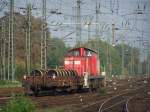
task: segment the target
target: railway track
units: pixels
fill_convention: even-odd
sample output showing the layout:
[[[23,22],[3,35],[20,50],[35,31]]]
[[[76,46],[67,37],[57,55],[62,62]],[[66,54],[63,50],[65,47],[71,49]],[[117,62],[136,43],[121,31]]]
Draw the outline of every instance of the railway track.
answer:
[[[11,88],[0,88],[0,98],[5,97],[9,97],[13,95],[11,94],[23,94],[24,92],[23,88],[21,87],[15,87],[17,88],[13,87]]]
[[[87,99],[88,100],[96,99],[97,98],[97,94],[95,93],[83,93],[81,94],[73,94],[69,95],[57,96],[49,96],[39,97],[35,97],[31,96],[30,98],[34,101],[37,106],[38,107],[42,108],[43,107],[52,107],[60,105],[68,105],[81,104],[86,103]],[[52,102],[49,102],[50,101]]]
[[[136,81],[130,82],[127,84],[123,84],[126,85],[125,87],[122,85],[118,87],[117,91],[115,91],[109,94],[106,98],[102,99],[97,99],[100,100],[100,101],[95,102],[88,105],[83,108],[81,108],[81,111],[80,109],[76,111],[77,112],[80,110],[80,112],[84,111],[85,112],[113,112],[112,108],[114,108],[114,112],[118,112],[119,111],[124,112],[128,112],[129,110],[128,104],[130,100],[131,99],[136,96],[136,93],[140,93],[140,90],[141,92],[144,87],[145,89],[146,84],[143,83],[144,80],[140,80]],[[129,86],[132,85],[132,87]],[[115,86],[117,87],[116,84]]]
[[[150,98],[149,94],[147,94],[150,90],[150,86],[147,86],[145,89],[141,90],[143,92],[138,93],[134,96],[128,99],[126,105],[127,111],[125,112],[148,112],[146,111],[150,110]]]
[[[68,107],[68,105],[71,109],[70,110],[74,112],[98,112],[98,111],[100,104],[101,104],[107,99],[116,95],[117,94],[121,94],[121,92],[123,93],[134,90],[134,89],[137,85],[137,88],[139,85],[143,85],[143,80],[142,80],[135,82],[137,81],[130,82],[126,82],[128,83],[123,85],[125,85],[125,87],[122,85],[118,87],[117,92],[116,90],[111,93],[106,95],[107,96],[100,96],[94,93],[90,94],[89,93],[87,94],[81,94],[83,95],[79,94],[73,95],[59,96],[54,98],[53,96],[52,99],[48,97],[44,97],[40,99],[37,99],[36,102],[38,102],[39,108],[42,108],[46,106],[44,105],[43,107],[41,106],[49,101],[51,101],[51,103],[50,103],[45,107],[56,107],[56,105],[59,106]],[[125,99],[125,95],[123,99],[119,98],[122,100],[122,104],[124,104],[124,105],[121,106],[127,107],[125,106],[124,106],[126,102],[129,97],[130,99],[131,95],[127,95]],[[129,88],[129,84],[130,86],[132,83],[132,87]],[[117,107],[120,104],[116,104]],[[115,105],[112,106],[115,107]],[[121,104],[121,102],[119,103]]]
[[[102,103],[98,111],[99,112],[104,112],[117,111],[126,112],[127,111],[127,107],[125,105],[127,104],[127,100],[128,100],[131,94],[132,93],[126,92],[128,93],[125,93],[114,96],[110,98],[109,98]]]
[[[149,109],[145,112],[150,112],[150,109]]]
[[[139,91],[145,90],[145,86],[142,86],[137,88],[124,93],[120,94],[117,95],[109,98],[104,101],[100,106],[98,110],[98,112],[111,112],[109,111],[114,112],[130,112],[129,110],[129,106],[128,106],[131,99],[132,99],[138,95],[139,94],[141,94]]]
[[[126,107],[126,112],[130,112],[128,105],[129,105],[130,100],[134,98],[134,96],[129,98],[128,99],[126,102],[125,109]]]
[[[130,104],[132,99],[129,99],[135,95],[136,94],[130,94],[127,92],[132,91],[137,87],[141,86],[141,87],[145,85],[143,82],[143,78],[142,80],[134,81],[133,82],[127,81],[129,82],[125,81],[124,82],[123,84],[118,82],[117,83],[114,87],[117,87],[117,90],[112,89],[108,90],[110,89],[107,90],[109,94],[105,95],[107,96],[102,96],[96,93],[81,93],[65,95],[51,96],[43,96],[39,97],[29,96],[34,103],[35,103],[36,107],[40,109],[45,108],[53,108],[60,106],[58,107],[70,108],[70,110],[66,110],[66,112],[72,111],[73,112],[98,112],[99,109],[102,104],[103,104],[101,111],[101,112],[105,112],[110,111],[113,107],[115,111],[115,109],[119,109],[119,108],[120,104],[122,108],[120,108],[120,110],[127,109],[125,110],[130,110]],[[8,99],[4,97],[0,97],[0,105],[3,105],[10,100],[8,97]],[[115,97],[116,95],[116,99],[113,100],[113,99],[109,102],[108,98],[109,99]],[[125,93],[123,94],[128,93],[128,94],[120,96],[117,97],[117,95]],[[107,102],[104,104],[102,103]],[[132,87],[129,86],[132,85]],[[108,100],[108,102],[105,101]],[[134,91],[133,93],[135,93]],[[127,112],[129,111],[125,111]],[[113,92],[110,92],[111,91]]]
[[[82,110],[86,111],[84,109],[94,106],[95,106],[99,103],[100,103],[109,97],[111,97],[115,94],[117,93],[114,93],[119,91],[121,90],[125,91],[129,91],[129,89],[127,87],[125,88],[121,86],[118,90],[118,91],[113,91],[115,92],[113,93],[109,94],[106,96],[99,96],[98,94],[94,93],[85,93],[73,95],[60,96],[52,97],[54,96],[40,97],[30,97],[33,98],[33,102],[34,100],[38,106],[38,107],[42,108],[40,107],[52,107],[58,105],[56,106],[61,105],[69,105],[74,107],[72,108],[78,108],[74,110],[78,111]],[[51,103],[46,103],[49,101],[51,101]]]
[[[4,106],[12,97],[0,97],[0,107]]]

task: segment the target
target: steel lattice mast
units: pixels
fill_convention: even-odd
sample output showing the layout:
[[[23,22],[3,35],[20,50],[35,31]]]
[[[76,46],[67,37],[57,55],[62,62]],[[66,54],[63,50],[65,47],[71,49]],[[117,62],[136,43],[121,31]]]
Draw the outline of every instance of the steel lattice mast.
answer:
[[[77,0],[77,4],[76,15],[76,42],[80,43],[79,44],[80,47],[81,45],[82,40],[81,37],[81,0]]]
[[[26,39],[26,65],[27,73],[29,76],[31,69],[31,4],[28,4],[27,7],[27,26]]]
[[[6,80],[6,43],[5,30],[5,21],[2,21],[2,72],[3,70],[2,74],[3,76],[2,75],[3,80]]]
[[[3,70],[2,67],[2,24],[1,26],[0,29],[1,27],[0,32],[1,32],[0,35],[0,79],[2,79]]]
[[[95,37],[98,38],[99,36],[99,19],[100,7],[100,3],[97,2],[97,0],[96,1],[96,7],[95,8],[96,14],[96,18],[95,31]]]
[[[42,27],[41,42],[41,69],[47,69],[47,30],[46,15],[46,0],[42,0]]]
[[[11,74],[11,78],[13,82],[15,79],[15,63],[14,48],[14,0],[10,0],[10,7],[9,22],[9,32],[8,47],[8,81],[10,77]]]

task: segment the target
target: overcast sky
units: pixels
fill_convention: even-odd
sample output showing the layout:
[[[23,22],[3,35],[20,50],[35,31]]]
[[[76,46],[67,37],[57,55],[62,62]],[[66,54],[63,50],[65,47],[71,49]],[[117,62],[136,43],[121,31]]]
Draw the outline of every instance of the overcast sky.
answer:
[[[104,30],[108,28],[103,29],[102,27],[106,25],[111,28],[111,24],[114,22],[116,25],[116,27],[118,27],[122,29],[126,28],[131,29],[133,29],[129,31],[116,31],[116,36],[122,34],[122,32],[125,34],[126,32],[126,37],[139,37],[143,34],[139,31],[145,30],[144,31],[143,35],[144,39],[149,39],[150,21],[149,19],[150,15],[150,0],[97,0],[97,4],[100,4],[100,12],[99,16],[100,30]],[[75,16],[76,4],[76,0],[47,0],[47,19],[49,24],[49,26],[52,30],[51,31],[53,35],[58,36],[58,37],[63,35],[62,33],[66,34],[75,29],[71,29],[68,27],[75,27]],[[82,1],[81,6],[81,19],[82,23],[84,23],[90,19],[88,18],[92,18],[91,24],[95,24],[95,10],[96,0],[80,0]],[[20,12],[22,11],[17,8],[22,7],[26,7],[26,3],[32,2],[33,6],[33,7],[38,8],[37,10],[33,10],[32,13],[37,16],[41,17],[41,10],[40,10],[42,6],[41,0],[15,0],[15,4],[16,8],[15,10]],[[53,29],[57,29],[59,27],[57,26],[54,27],[50,26],[51,23],[68,23],[66,29],[62,28],[66,31],[61,32],[61,28],[58,30],[53,31]],[[51,14],[49,11],[57,9],[62,13],[61,15]],[[91,32],[94,32],[90,35],[94,35],[95,31],[95,25],[91,25]],[[83,29],[82,33],[85,35],[87,32],[87,28],[82,25],[82,29]],[[144,14],[134,14],[136,10],[140,9]],[[136,32],[137,31],[132,31],[134,30],[139,30]],[[69,25],[69,23],[73,23],[71,24]],[[129,23],[129,25],[125,24]],[[83,37],[86,38],[86,36]],[[145,6],[145,11],[144,9]]]
[[[148,43],[145,44],[150,44],[150,32],[149,34],[150,28],[150,0],[97,0],[97,3],[100,7],[99,12],[100,10],[99,17],[99,32],[100,38],[104,38],[104,40],[112,39],[112,35],[111,28],[112,23],[115,23],[115,27],[121,29],[116,31],[115,32],[115,39],[120,41],[123,36],[124,38],[126,43],[133,43],[134,40],[140,40],[142,39]],[[69,45],[75,43],[76,38],[75,25],[76,27],[75,22],[76,0],[47,0],[47,18],[48,26],[50,30],[53,37],[56,37],[61,38],[70,33],[73,32],[70,36],[67,37],[66,42],[67,40]],[[85,24],[88,21],[92,22],[91,23],[91,30],[90,32],[91,38],[95,37],[95,21],[96,13],[95,15],[96,0],[81,0],[81,11],[82,33],[82,41],[83,41],[87,40],[88,32],[88,30]],[[32,10],[32,13],[34,16],[41,17],[42,0],[15,0],[15,11],[20,12],[24,12],[18,8],[22,7],[26,7],[27,3],[31,2],[33,6],[33,8],[37,8],[36,10]],[[56,10],[61,13],[63,14],[52,14],[49,12]],[[139,46],[139,41],[136,41],[134,45]],[[135,14],[138,9],[138,12],[142,12],[144,14]],[[4,10],[8,10],[7,6]],[[70,40],[69,39],[70,37],[74,39]],[[56,25],[57,26],[52,26],[52,25]],[[141,43],[142,49],[143,47]],[[3,10],[1,13],[4,12]]]

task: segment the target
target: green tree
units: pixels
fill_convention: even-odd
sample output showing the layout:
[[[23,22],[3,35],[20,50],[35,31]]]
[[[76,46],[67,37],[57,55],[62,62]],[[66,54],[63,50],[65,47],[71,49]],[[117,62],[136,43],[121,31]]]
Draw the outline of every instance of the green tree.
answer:
[[[122,56],[122,50],[124,49],[124,70],[127,70],[125,71],[131,74],[132,74],[136,73],[134,74],[138,73],[138,64],[140,63],[139,60],[139,49],[134,47],[128,46],[130,45],[125,44],[121,45],[123,44],[119,44],[116,46],[115,47],[118,52],[121,58]],[[124,48],[122,48],[123,46]]]
[[[142,63],[142,74],[145,74],[150,75],[150,55],[149,53],[147,57]]]
[[[13,96],[13,97],[0,111],[1,112],[35,112],[35,106],[30,99],[24,96]]]
[[[48,47],[48,65],[50,68],[54,68],[59,66],[63,66],[63,64],[64,56],[67,50],[67,46],[66,48],[65,44],[62,39],[56,38],[52,38],[50,41],[50,43]]]
[[[117,50],[108,43],[103,41],[100,39],[93,39],[87,42],[85,42],[84,46],[94,49],[97,51],[98,51],[99,56],[100,60],[100,65],[101,71],[103,71],[105,67],[108,76],[108,74],[111,75],[120,75],[121,73],[121,59],[119,54]]]

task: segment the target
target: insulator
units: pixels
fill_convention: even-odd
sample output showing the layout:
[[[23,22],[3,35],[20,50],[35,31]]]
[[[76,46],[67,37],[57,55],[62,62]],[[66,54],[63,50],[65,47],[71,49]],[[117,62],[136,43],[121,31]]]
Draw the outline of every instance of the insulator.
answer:
[[[138,9],[140,9],[139,3],[138,5]]]
[[[145,11],[146,8],[146,4],[144,4],[144,6],[143,10]]]

